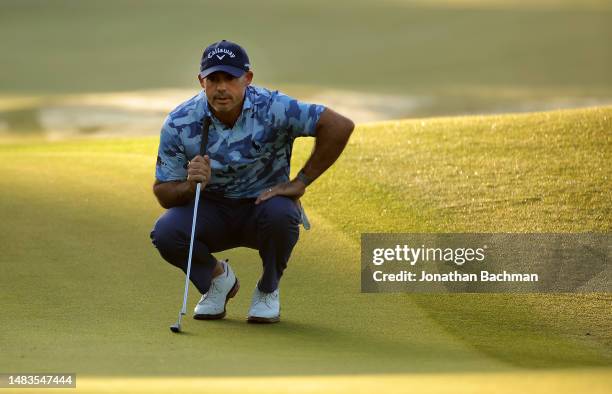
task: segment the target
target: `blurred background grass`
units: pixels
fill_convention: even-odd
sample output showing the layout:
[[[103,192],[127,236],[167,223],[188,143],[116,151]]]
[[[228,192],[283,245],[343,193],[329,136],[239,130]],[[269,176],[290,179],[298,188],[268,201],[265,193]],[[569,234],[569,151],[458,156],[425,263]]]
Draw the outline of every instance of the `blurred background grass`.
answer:
[[[193,86],[203,46],[223,38],[239,42],[248,49],[259,82],[275,84],[285,83],[402,93],[456,87],[509,88],[600,90],[610,93],[612,89],[612,52],[609,44],[612,37],[612,7],[587,7],[582,1],[568,2],[562,8],[523,6],[487,7],[485,2],[471,2],[472,6],[447,6],[456,2],[374,1],[370,0],[332,1],[313,0],[288,2],[279,0],[218,2],[187,0],[165,1],[65,1],[4,0],[1,4],[0,42],[5,52],[0,80],[0,90],[17,92],[67,92],[112,91]]]
[[[0,2],[0,44],[3,49],[0,78],[0,131],[102,133],[124,134],[132,132],[157,134],[163,114],[200,89],[195,79],[202,50],[207,44],[222,39],[234,40],[247,48],[255,73],[255,83],[281,89],[303,99],[329,105],[362,122],[411,117],[463,114],[518,112],[597,105],[612,103],[612,1],[542,0],[527,2],[515,0],[416,0],[292,1],[268,0],[256,3],[243,0],[224,2],[185,0],[168,1],[156,0],[146,1],[4,0]],[[137,109],[108,103],[125,103],[128,91],[132,100],[136,91],[141,104]],[[83,93],[100,97],[103,92],[109,100],[82,105]],[[173,100],[168,101],[168,89],[174,89]]]

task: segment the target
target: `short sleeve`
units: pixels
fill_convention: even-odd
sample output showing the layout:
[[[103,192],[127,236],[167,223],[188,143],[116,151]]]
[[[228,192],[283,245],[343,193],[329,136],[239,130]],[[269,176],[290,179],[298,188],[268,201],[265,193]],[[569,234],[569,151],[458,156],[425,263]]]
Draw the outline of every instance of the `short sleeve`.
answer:
[[[187,161],[184,153],[184,149],[178,133],[171,120],[167,118],[162,127],[158,152],[156,168],[156,179],[162,182],[181,180],[185,180],[187,176],[187,172],[186,165]]]
[[[323,105],[305,103],[281,93],[278,93],[273,96],[270,108],[274,127],[285,129],[294,138],[302,136],[315,136],[316,126],[322,113],[325,109]]]

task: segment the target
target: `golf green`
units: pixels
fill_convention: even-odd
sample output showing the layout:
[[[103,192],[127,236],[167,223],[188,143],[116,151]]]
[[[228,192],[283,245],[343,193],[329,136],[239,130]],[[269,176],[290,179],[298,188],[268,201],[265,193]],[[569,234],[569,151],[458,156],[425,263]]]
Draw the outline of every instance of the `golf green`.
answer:
[[[0,143],[0,205],[2,316],[0,372],[76,372],[78,388],[85,392],[210,392],[354,392],[380,390],[403,392],[501,392],[585,392],[609,392],[612,382],[612,319],[609,294],[449,295],[360,294],[359,234],[363,232],[606,232],[611,230],[611,154],[612,106],[586,109],[502,116],[419,119],[358,126],[342,158],[310,188],[303,201],[314,228],[302,234],[281,285],[282,323],[273,326],[247,325],[244,320],[261,265],[256,250],[236,249],[217,255],[229,258],[243,286],[229,306],[225,321],[184,321],[184,335],[170,333],[181,303],[184,274],[164,262],[150,243],[149,230],[162,210],[151,193],[157,138],[84,139],[49,142],[38,139],[17,139]],[[293,159],[295,171],[308,155],[312,140],[298,140]],[[191,287],[190,309],[199,297]]]

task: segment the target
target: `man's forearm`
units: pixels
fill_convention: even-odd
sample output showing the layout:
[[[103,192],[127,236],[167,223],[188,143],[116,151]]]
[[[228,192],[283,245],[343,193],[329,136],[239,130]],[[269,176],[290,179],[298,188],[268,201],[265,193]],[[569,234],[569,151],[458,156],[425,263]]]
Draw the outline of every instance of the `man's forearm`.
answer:
[[[344,149],[354,128],[354,123],[349,119],[338,114],[331,110],[327,109],[322,115],[321,120],[316,132],[315,146],[311,155],[304,166],[303,171],[307,178],[312,182],[327,170],[338,158]]]
[[[180,181],[162,182],[156,181],[153,187],[153,191],[161,206],[164,208],[168,209],[172,207],[184,205],[190,202],[194,198],[196,186],[196,182],[186,181]]]

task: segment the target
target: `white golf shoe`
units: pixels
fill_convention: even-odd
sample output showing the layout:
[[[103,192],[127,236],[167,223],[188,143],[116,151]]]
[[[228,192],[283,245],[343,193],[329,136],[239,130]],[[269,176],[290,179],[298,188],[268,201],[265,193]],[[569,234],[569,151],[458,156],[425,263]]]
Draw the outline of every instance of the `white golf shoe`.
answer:
[[[229,299],[235,296],[240,287],[239,282],[233,271],[226,260],[221,262],[224,268],[224,272],[212,279],[210,288],[207,293],[203,295],[194,310],[194,319],[203,320],[207,320],[222,319],[226,314],[226,305]]]
[[[279,291],[278,287],[273,293],[265,293],[260,291],[256,285],[254,292],[250,308],[248,314],[247,321],[250,323],[274,323],[280,321],[280,306]]]

